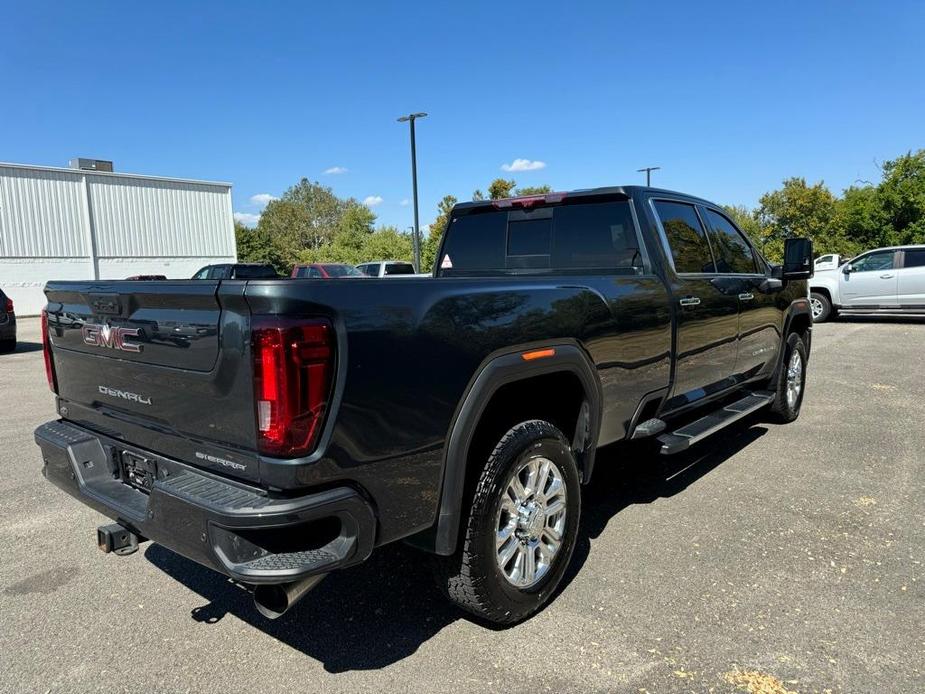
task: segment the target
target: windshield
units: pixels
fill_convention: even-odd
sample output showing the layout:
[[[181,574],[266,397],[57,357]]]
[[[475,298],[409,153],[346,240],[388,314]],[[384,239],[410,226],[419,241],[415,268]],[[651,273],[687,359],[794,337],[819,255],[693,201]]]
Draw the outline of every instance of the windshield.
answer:
[[[336,264],[338,265],[326,265],[322,266],[325,272],[331,277],[366,277],[363,273],[353,266]]]

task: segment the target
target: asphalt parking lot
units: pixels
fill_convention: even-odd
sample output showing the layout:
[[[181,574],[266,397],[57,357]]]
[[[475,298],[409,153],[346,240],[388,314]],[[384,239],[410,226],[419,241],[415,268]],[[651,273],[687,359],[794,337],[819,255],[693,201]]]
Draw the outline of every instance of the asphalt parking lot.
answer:
[[[678,458],[662,459],[623,449],[601,451],[594,482],[585,492],[583,525],[573,571],[560,595],[542,614],[509,630],[490,630],[450,608],[432,585],[426,557],[403,545],[380,549],[367,564],[328,578],[291,613],[273,623],[256,614],[244,590],[158,546],[148,545],[128,558],[103,555],[95,547],[95,528],[105,519],[44,482],[32,430],[55,415],[44,377],[36,319],[22,320],[20,352],[0,357],[0,690],[7,692],[162,691],[429,691],[519,691],[735,692],[775,677],[790,692],[925,692],[925,597],[922,562],[925,558],[925,399],[925,320],[856,319],[816,326],[804,411],[797,423],[781,427],[753,419]]]

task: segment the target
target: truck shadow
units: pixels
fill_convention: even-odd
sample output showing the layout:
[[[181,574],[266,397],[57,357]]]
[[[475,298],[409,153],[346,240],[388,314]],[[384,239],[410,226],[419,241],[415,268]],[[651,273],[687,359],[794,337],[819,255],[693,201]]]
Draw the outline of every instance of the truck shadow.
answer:
[[[430,556],[400,543],[378,548],[367,562],[326,579],[288,613],[276,620],[268,620],[255,611],[249,590],[214,572],[157,545],[148,546],[145,559],[204,598],[208,602],[191,610],[191,619],[205,625],[213,624],[230,614],[322,663],[327,672],[379,669],[409,656],[444,627],[466,616],[449,604],[436,587],[430,575]],[[768,431],[762,426],[750,426],[747,419],[713,442],[670,458],[660,458],[651,446],[620,446],[600,449],[593,481],[584,491],[582,522],[573,560],[559,590],[565,589],[590,556],[591,540],[599,536],[617,513],[629,506],[676,495]]]

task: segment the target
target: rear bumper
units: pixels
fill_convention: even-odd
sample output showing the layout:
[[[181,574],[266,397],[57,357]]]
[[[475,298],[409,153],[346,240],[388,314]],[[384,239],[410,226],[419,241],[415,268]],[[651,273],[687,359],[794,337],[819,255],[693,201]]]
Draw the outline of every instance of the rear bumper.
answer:
[[[44,476],[59,488],[139,535],[238,580],[251,583],[283,583],[359,563],[368,557],[375,542],[376,520],[370,504],[353,488],[339,487],[299,497],[273,497],[265,492],[212,475],[180,462],[140,450],[61,420],[44,424],[35,431],[35,439],[42,451]],[[150,494],[121,481],[119,461],[125,452],[142,459],[153,470]]]

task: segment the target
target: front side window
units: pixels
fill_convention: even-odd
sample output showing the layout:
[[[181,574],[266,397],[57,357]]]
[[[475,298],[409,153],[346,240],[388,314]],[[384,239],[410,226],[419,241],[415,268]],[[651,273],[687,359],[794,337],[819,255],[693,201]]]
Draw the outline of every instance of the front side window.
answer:
[[[883,251],[869,254],[851,263],[852,271],[856,272],[877,271],[888,270],[894,268],[894,251]]]
[[[366,270],[367,274],[372,277],[379,277],[380,273],[380,264],[368,264]]]
[[[716,256],[717,271],[721,273],[732,273],[753,274],[757,273],[755,260],[751,247],[735,226],[723,215],[713,210],[707,209],[706,213],[707,221],[711,228],[710,240]]]
[[[925,249],[913,249],[905,251],[904,266],[906,268],[921,267],[925,266]]]
[[[706,235],[693,206],[689,204],[663,201],[655,201],[654,205],[660,219],[673,259],[675,270],[679,273],[714,273],[715,269],[713,258]]]
[[[207,278],[210,271],[210,266],[206,266],[198,271],[193,277],[192,279],[199,280],[203,280]]]

